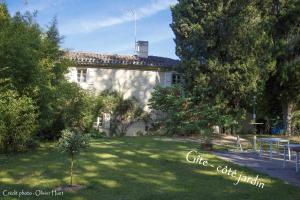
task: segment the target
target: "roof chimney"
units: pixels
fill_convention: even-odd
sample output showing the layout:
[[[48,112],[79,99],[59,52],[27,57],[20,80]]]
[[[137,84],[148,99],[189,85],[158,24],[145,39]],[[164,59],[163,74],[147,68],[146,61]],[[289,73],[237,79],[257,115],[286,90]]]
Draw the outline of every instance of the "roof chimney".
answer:
[[[144,58],[148,58],[148,43],[149,45],[148,41],[137,41],[136,46],[136,52],[138,56],[139,57]]]

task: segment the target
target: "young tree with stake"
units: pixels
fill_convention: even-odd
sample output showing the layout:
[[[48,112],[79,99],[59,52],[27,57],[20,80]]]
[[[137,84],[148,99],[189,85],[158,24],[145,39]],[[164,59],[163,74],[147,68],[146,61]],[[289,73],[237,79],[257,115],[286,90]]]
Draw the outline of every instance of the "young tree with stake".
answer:
[[[79,154],[81,150],[88,147],[89,145],[89,137],[88,135],[84,135],[78,132],[75,132],[68,129],[62,131],[62,136],[59,140],[58,145],[62,152],[66,152],[71,158],[70,173],[70,184],[72,187],[73,181],[73,173],[74,159],[75,155]]]

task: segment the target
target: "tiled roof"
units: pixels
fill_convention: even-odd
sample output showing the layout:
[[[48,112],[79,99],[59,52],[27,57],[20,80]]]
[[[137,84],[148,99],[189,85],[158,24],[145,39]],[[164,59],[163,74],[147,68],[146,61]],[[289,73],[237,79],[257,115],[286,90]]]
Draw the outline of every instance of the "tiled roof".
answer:
[[[76,62],[77,65],[84,66],[114,66],[112,65],[119,66],[135,66],[160,67],[162,68],[173,67],[179,63],[179,60],[172,59],[163,57],[153,56],[148,56],[148,58],[142,58],[135,55],[130,56],[132,55],[102,54],[95,53],[77,52],[67,52],[66,57],[70,59],[72,61]]]

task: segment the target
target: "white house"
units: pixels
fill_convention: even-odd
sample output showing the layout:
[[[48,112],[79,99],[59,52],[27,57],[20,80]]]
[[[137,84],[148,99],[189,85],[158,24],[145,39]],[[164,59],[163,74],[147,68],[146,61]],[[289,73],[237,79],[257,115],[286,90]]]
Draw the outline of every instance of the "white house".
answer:
[[[98,54],[97,53],[69,52],[66,56],[75,63],[75,66],[71,67],[67,76],[70,81],[78,83],[83,89],[93,90],[96,94],[106,90],[114,90],[122,92],[125,98],[134,97],[139,100],[141,106],[145,111],[149,111],[148,102],[156,85],[160,85],[166,87],[180,82],[180,75],[174,71],[179,62],[178,60],[156,56],[148,56],[148,41],[137,41],[137,55]],[[139,128],[129,129],[128,134],[133,136],[135,131],[143,128]],[[107,128],[110,125],[106,125]]]

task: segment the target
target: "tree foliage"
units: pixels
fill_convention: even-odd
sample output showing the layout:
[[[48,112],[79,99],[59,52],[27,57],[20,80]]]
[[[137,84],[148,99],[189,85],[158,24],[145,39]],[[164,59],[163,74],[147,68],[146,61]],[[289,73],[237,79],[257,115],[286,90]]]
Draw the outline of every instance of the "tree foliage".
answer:
[[[272,58],[274,63],[276,63],[276,68],[268,80],[265,95],[267,101],[272,103],[268,105],[271,114],[274,115],[282,114],[282,118],[284,122],[284,127],[287,133],[291,133],[292,129],[292,120],[294,117],[294,111],[299,110],[300,90],[300,81],[299,77],[300,73],[300,18],[299,14],[300,10],[300,2],[296,0],[290,0],[286,1],[272,1],[265,5],[265,7],[274,8],[269,12],[265,14],[269,17],[270,37],[272,38],[273,44]],[[277,112],[271,112],[276,110]]]
[[[178,85],[164,88],[162,87],[156,87],[154,91],[150,100],[150,107],[155,110],[162,111],[156,119],[156,120],[167,134],[172,135],[176,134],[183,135],[195,134],[199,133],[206,134],[209,132],[212,133],[212,126],[217,125],[227,127],[231,125],[233,120],[230,116],[220,115],[220,106],[218,105],[211,104],[205,101],[199,101],[198,97],[194,96],[188,96],[182,94],[183,88]]]
[[[87,94],[76,85],[68,82],[65,77],[68,68],[72,63],[64,58],[64,53],[61,49],[62,38],[59,33],[57,27],[57,21],[55,17],[44,32],[36,21],[36,14],[27,12],[23,14],[17,12],[14,16],[10,16],[8,12],[5,4],[0,4],[0,23],[1,27],[0,32],[0,81],[1,91],[13,90],[21,96],[30,98],[37,108],[38,127],[37,132],[40,137],[46,139],[58,139],[62,130],[68,127],[77,127],[84,131],[92,126],[93,105],[91,102],[92,95]]]
[[[0,142],[0,146],[4,153],[15,152],[21,151],[25,149],[27,143],[32,137],[38,127],[37,120],[38,113],[37,112],[37,108],[34,103],[31,99],[25,96],[21,96],[14,91],[10,90],[4,92],[0,92]]]
[[[270,48],[270,41],[264,28],[264,21],[256,5],[256,1],[225,1],[221,0],[217,1],[198,1],[182,0],[172,8],[173,22],[171,26],[175,34],[176,50],[177,55],[182,59],[182,68],[188,92],[208,102],[214,102],[215,105],[219,105],[222,110],[221,114],[225,116],[230,115],[234,118],[239,121],[249,106],[249,102],[252,96],[260,92],[266,78],[265,76],[273,67],[270,55],[262,52]]]
[[[299,100],[299,79],[297,79],[299,71],[299,1],[294,0],[282,1],[265,1],[247,1],[243,0],[231,1],[218,0],[216,1],[180,0],[172,9],[173,22],[171,26],[175,35],[176,52],[182,61],[180,71],[184,73],[186,91],[192,95],[221,106],[221,115],[231,115],[236,121],[240,121],[241,113],[249,112],[253,95],[258,96],[259,104],[267,108],[266,104],[275,105],[279,102],[282,107],[283,119],[287,118],[291,110],[290,105]],[[267,116],[266,112],[262,112],[263,116]],[[270,110],[279,110],[274,107]]]

